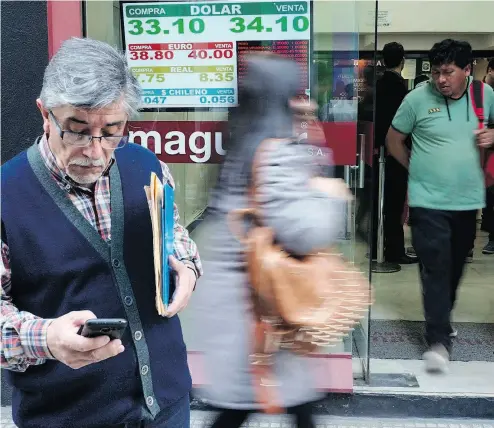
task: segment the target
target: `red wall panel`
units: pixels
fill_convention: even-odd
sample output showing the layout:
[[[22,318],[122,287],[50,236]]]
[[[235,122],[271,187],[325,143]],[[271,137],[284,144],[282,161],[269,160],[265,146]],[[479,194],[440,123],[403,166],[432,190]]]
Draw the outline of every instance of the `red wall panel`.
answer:
[[[82,37],[82,1],[63,1],[47,0],[47,7],[48,35],[48,51],[50,59],[59,48],[62,42],[72,37]]]

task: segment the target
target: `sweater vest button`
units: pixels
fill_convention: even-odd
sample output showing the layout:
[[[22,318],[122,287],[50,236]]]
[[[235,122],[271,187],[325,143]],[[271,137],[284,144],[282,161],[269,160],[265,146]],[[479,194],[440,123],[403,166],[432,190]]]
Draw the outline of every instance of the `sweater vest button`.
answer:
[[[137,341],[141,340],[142,336],[142,332],[140,331],[136,331],[134,336],[136,341]]]
[[[152,406],[154,404],[154,400],[152,396],[148,396],[146,399],[146,402],[148,406]]]
[[[150,368],[146,365],[142,366],[141,370],[141,374],[144,375],[146,375],[148,373],[149,369]]]
[[[125,305],[130,306],[132,305],[133,301],[132,297],[130,296],[126,296],[124,299],[124,301]]]
[[[117,268],[120,266],[120,261],[117,259],[113,259],[113,261],[112,262],[114,267]]]

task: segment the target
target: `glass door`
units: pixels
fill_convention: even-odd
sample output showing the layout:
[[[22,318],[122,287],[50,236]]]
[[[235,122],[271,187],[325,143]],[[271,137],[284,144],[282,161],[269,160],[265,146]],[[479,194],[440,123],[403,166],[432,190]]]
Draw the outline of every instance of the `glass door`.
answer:
[[[317,100],[319,107],[319,117],[325,130],[328,145],[332,148],[335,167],[335,176],[344,179],[355,197],[344,214],[346,220],[344,229],[340,235],[340,248],[347,258],[355,263],[358,268],[370,279],[373,247],[373,231],[376,222],[374,214],[375,208],[374,186],[377,176],[377,170],[374,166],[374,84],[377,74],[373,60],[360,60],[364,51],[374,57],[376,42],[376,18],[377,2],[335,1],[328,2],[316,1],[314,5],[314,59],[317,76],[313,98]],[[347,340],[342,351],[348,353],[355,363],[353,378],[368,380],[369,368],[368,354],[369,342],[369,314],[366,314]]]
[[[378,217],[379,203],[379,168],[378,155],[374,143],[375,99],[375,85],[379,72],[376,56],[378,1],[359,2],[355,3],[359,31],[358,36],[358,55],[354,63],[355,83],[353,89],[353,95],[357,100],[357,130],[355,163],[347,167],[348,182],[355,196],[352,211],[353,218],[351,240],[354,250],[354,263],[371,280],[373,260],[378,256],[377,233],[379,225]],[[353,332],[353,340],[352,355],[354,362],[354,378],[358,381],[369,382],[370,309],[362,319]],[[361,59],[365,51],[373,59],[365,61]]]
[[[352,175],[351,185],[355,193],[355,234],[353,235],[355,248],[355,263],[368,276],[370,284],[372,280],[372,272],[376,272],[376,265],[380,266],[382,262],[382,252],[383,244],[380,239],[383,224],[382,213],[383,189],[380,171],[384,168],[383,158],[375,141],[375,130],[376,82],[383,72],[383,68],[377,57],[377,49],[378,29],[380,25],[386,25],[387,15],[380,16],[378,0],[365,2],[361,1],[357,2],[357,13],[359,25],[359,40],[357,70],[359,84],[356,91],[359,102],[358,113],[357,166],[351,169]],[[357,381],[370,383],[370,351],[371,307],[354,331],[353,340],[354,346],[353,353],[354,361],[358,362],[354,367],[354,376]]]

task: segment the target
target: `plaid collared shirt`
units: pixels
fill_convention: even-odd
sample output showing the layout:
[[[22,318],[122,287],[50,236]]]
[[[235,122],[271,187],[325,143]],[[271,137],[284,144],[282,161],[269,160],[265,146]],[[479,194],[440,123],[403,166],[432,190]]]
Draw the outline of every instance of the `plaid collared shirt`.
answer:
[[[1,367],[15,371],[24,371],[31,365],[36,365],[44,363],[46,359],[54,359],[47,346],[46,335],[47,329],[51,320],[42,319],[33,314],[18,309],[12,301],[11,294],[12,289],[9,247],[2,240],[0,265],[1,277],[0,326],[1,350],[0,357]],[[44,135],[39,144],[39,149],[46,166],[59,186],[67,191],[67,195],[77,208],[97,231],[105,241],[111,241],[111,215],[109,170],[116,160],[112,159],[107,169],[95,184],[94,188],[90,189],[79,186],[63,173],[58,166],[55,157],[51,151],[47,140]],[[179,213],[175,204],[174,215],[175,225],[174,229],[175,239],[174,246],[175,256],[193,270],[197,277],[202,276],[202,265],[196,244],[190,238],[187,230],[179,224]],[[172,176],[166,164],[161,162],[163,178],[175,187]]]

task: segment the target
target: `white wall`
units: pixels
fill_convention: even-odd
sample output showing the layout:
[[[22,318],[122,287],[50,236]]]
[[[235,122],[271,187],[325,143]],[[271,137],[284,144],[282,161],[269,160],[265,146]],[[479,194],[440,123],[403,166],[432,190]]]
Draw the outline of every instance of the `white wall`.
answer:
[[[494,2],[490,0],[465,1],[445,0],[441,1],[385,0],[379,2],[378,50],[391,41],[400,41],[407,50],[429,50],[434,43],[445,38],[460,38],[470,42],[475,50],[494,50]],[[314,25],[316,50],[350,50],[355,48],[351,40],[340,34],[359,33],[359,38],[357,48],[361,50],[370,50],[374,48],[375,1],[371,0],[362,1],[346,0],[314,0]]]
[[[461,33],[482,33],[489,34],[494,32],[494,5],[492,1],[445,1],[424,1],[398,0],[388,1],[379,1],[379,13],[387,13],[390,18],[390,26],[381,28],[382,33],[393,33],[397,32],[404,33],[451,33],[457,35]],[[373,32],[373,22],[369,24],[365,9],[370,7],[364,3],[375,3],[371,1],[358,1],[360,32]]]

